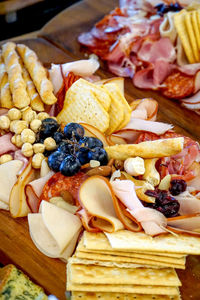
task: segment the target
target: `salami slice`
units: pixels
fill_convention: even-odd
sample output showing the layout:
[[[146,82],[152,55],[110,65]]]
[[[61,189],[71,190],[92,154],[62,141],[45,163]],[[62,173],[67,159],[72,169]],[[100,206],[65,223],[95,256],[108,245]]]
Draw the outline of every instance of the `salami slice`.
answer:
[[[163,83],[164,87],[162,90],[163,95],[169,98],[176,99],[181,99],[191,95],[194,91],[194,76],[190,76],[182,73],[179,71],[174,71],[173,73],[169,75]]]

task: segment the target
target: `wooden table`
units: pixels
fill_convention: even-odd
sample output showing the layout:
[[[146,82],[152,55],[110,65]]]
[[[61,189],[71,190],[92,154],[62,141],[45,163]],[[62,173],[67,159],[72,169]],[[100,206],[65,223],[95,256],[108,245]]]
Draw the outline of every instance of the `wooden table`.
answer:
[[[55,17],[38,32],[13,39],[25,44],[35,51],[45,66],[49,67],[51,62],[56,63],[64,63],[75,59],[84,58],[84,53],[80,51],[80,48],[77,42],[77,37],[82,31],[86,31],[90,29],[94,23],[116,6],[118,1],[114,0],[110,1],[104,0],[85,0],[65,10]],[[66,267],[64,263],[56,259],[50,259],[38,251],[32,242],[28,232],[28,227],[26,218],[15,219],[11,218],[8,212],[0,211],[0,262],[5,264],[10,263],[14,263],[27,274],[36,282],[45,288],[46,292],[56,295],[60,300],[64,300],[66,277]],[[169,100],[152,91],[143,91],[133,87],[131,80],[125,79],[125,85],[126,99],[131,100],[136,98],[153,97],[159,102],[158,120],[174,124],[176,131],[182,133],[200,141],[200,116],[188,110],[182,108],[174,101]],[[191,299],[196,300],[200,300],[200,257],[190,256],[187,260],[187,267],[186,271],[178,271],[179,276],[183,284],[181,289],[183,300]],[[114,76],[103,67],[97,72],[102,78]]]

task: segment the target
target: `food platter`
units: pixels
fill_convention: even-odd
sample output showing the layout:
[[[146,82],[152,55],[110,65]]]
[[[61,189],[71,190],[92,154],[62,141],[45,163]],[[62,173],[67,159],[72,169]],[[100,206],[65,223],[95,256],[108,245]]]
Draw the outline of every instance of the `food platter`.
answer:
[[[64,292],[65,292],[66,270],[66,264],[56,259],[51,259],[46,257],[36,249],[31,240],[29,235],[27,222],[25,218],[13,219],[10,217],[9,213],[0,211],[0,262],[5,263],[13,262],[32,278],[36,282],[45,288],[46,291],[55,295],[60,299],[65,299]],[[87,29],[97,20],[116,5],[116,1],[111,2],[103,1],[98,5],[98,1],[85,1],[74,6],[60,14],[44,27],[40,34],[42,38],[19,41],[27,45],[37,52],[38,56],[45,65],[49,66],[50,62],[59,63],[70,61],[84,56],[79,47],[74,34],[72,40],[72,32],[75,32],[77,36],[83,29]],[[177,106],[176,103],[161,96],[154,92],[144,92],[138,89],[134,88],[129,80],[127,80],[125,89],[126,93],[126,97],[128,100],[147,97],[152,97],[159,101],[159,107],[158,120],[174,124],[176,131],[192,137],[196,140],[200,141],[200,118],[194,113],[186,110]],[[183,299],[199,299],[199,295],[200,261],[198,257],[192,256],[187,259],[187,267],[186,271],[177,271],[183,285],[181,289]],[[105,78],[112,75],[103,69],[99,71],[99,75]],[[72,13],[78,17],[76,19],[68,18]],[[74,20],[72,24],[67,24],[67,20]],[[86,20],[80,21],[83,16]],[[82,10],[87,11],[86,15]],[[72,28],[77,28],[73,31]]]

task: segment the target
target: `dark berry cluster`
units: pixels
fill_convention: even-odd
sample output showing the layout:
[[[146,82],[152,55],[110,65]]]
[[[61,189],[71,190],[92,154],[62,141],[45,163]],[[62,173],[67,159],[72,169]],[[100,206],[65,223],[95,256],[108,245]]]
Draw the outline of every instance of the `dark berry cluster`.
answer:
[[[178,216],[178,213],[180,206],[179,202],[173,197],[169,195],[168,191],[156,189],[157,190],[148,190],[144,193],[147,195],[151,197],[155,197],[155,203],[150,203],[144,202],[144,204],[147,208],[148,207],[155,209],[159,211],[168,218]]]
[[[157,9],[157,15],[158,13],[161,17],[162,16],[166,13],[170,11],[175,12],[177,12],[183,9],[183,7],[177,2],[175,3],[170,3],[169,5],[163,4],[165,3],[160,3],[154,7]]]
[[[51,136],[55,141],[58,147],[53,151],[46,151],[45,155],[48,156],[48,164],[51,169],[56,172],[60,171],[63,175],[67,176],[71,176],[75,174],[80,170],[81,166],[87,163],[91,160],[95,160],[99,161],[101,165],[106,165],[108,161],[107,154],[103,147],[103,143],[98,139],[94,137],[90,137],[84,136],[84,127],[77,123],[70,123],[65,126],[63,132],[58,123],[53,119],[48,118],[48,119],[43,120],[42,125],[38,134],[38,142],[42,143],[46,138]]]
[[[186,190],[187,186],[186,182],[182,179],[173,179],[170,183],[170,188],[169,190],[171,194],[175,196],[178,195]]]

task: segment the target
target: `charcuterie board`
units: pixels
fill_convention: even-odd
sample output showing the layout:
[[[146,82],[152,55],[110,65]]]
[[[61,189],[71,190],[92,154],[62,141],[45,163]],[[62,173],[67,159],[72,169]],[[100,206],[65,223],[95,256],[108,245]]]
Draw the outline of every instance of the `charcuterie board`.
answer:
[[[47,68],[51,62],[56,63],[62,63],[85,57],[76,39],[79,33],[90,28],[92,24],[117,5],[117,1],[110,1],[102,0],[101,2],[94,0],[88,0],[79,3],[62,12],[51,21],[41,30],[39,38],[34,39],[18,40],[34,50]],[[38,251],[32,242],[28,230],[28,226],[26,218],[13,219],[8,212],[0,211],[0,263],[14,263],[34,280],[35,282],[44,287],[47,293],[56,295],[60,300],[65,299],[66,268],[66,264],[56,259],[48,258]],[[153,97],[159,102],[158,120],[174,124],[176,132],[187,135],[200,142],[200,117],[196,114],[181,107],[175,102],[160,96],[157,92],[144,91],[137,89],[132,85],[131,80],[125,80],[125,87],[126,97],[128,101],[138,98]],[[190,256],[187,260],[187,267],[185,271],[177,271],[183,285],[180,289],[184,300],[190,299],[200,299],[200,257]],[[103,78],[113,76],[102,67],[98,74]]]

